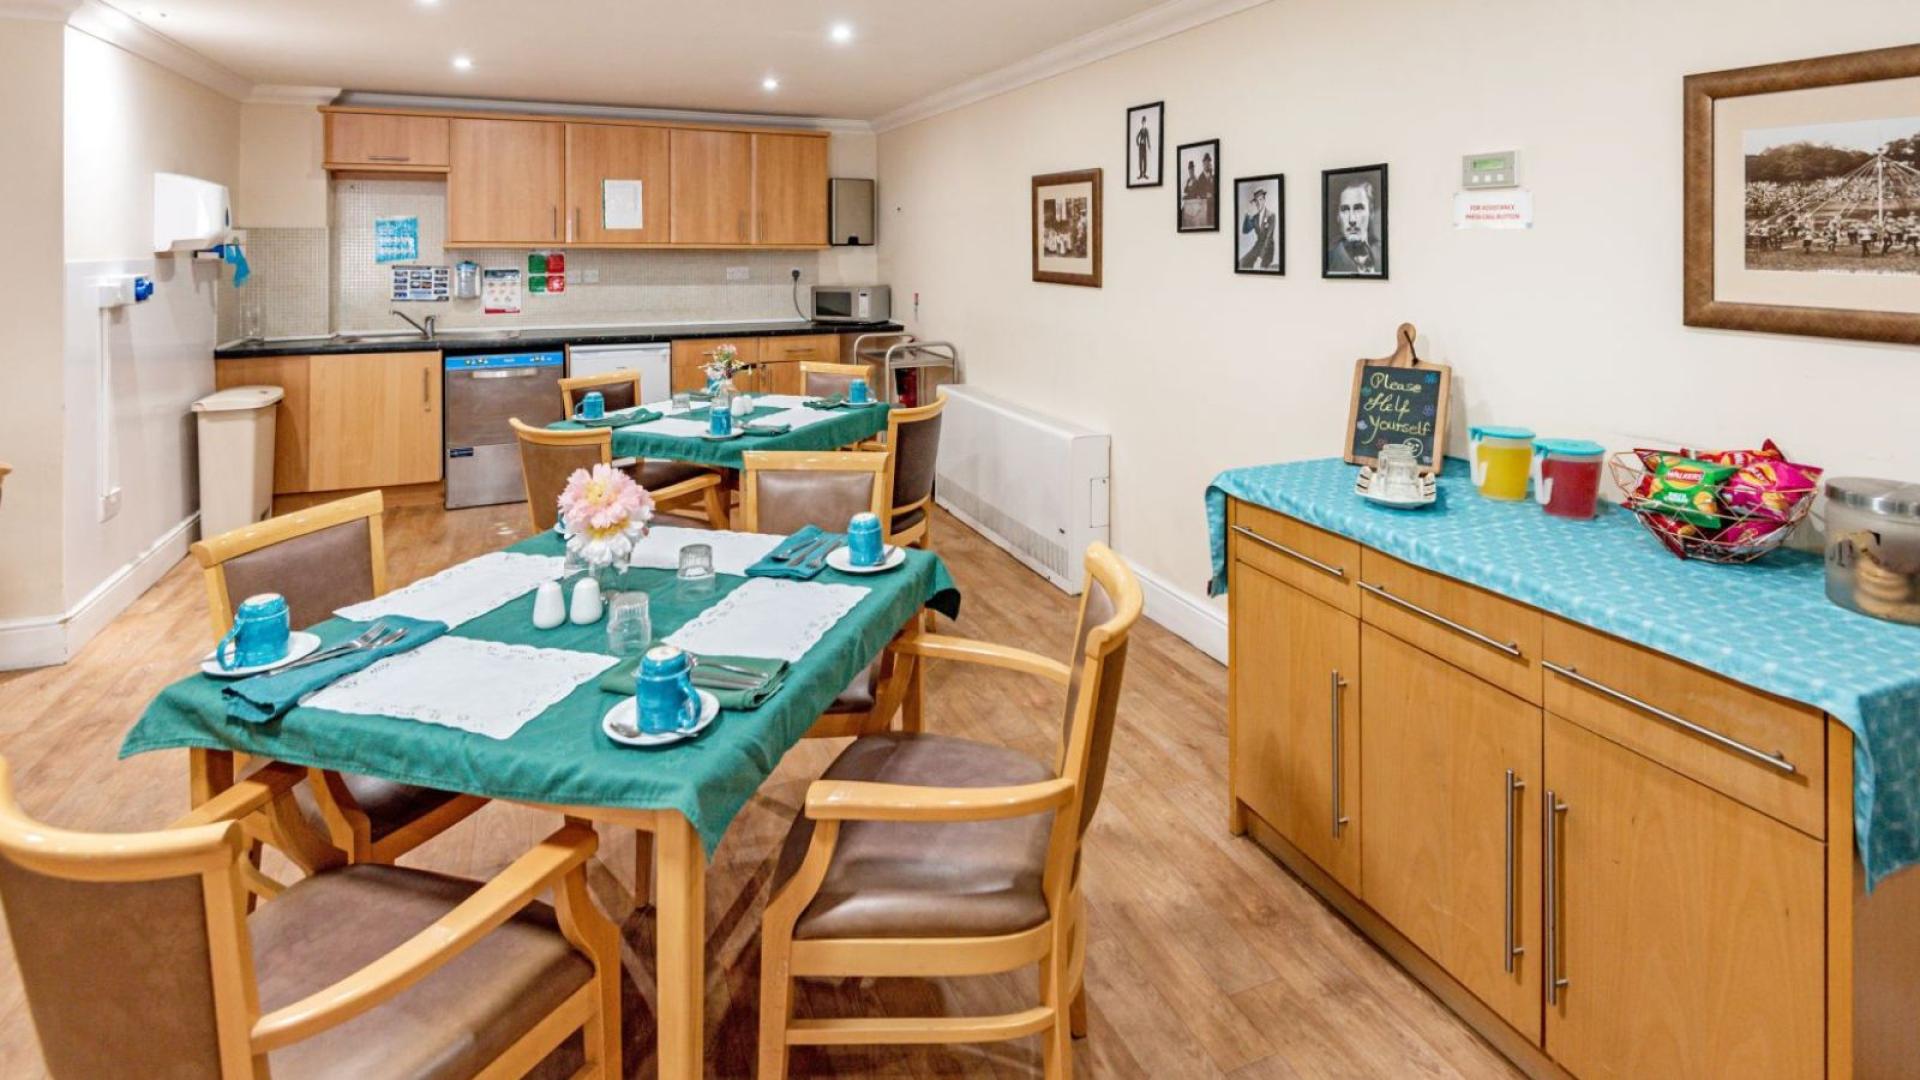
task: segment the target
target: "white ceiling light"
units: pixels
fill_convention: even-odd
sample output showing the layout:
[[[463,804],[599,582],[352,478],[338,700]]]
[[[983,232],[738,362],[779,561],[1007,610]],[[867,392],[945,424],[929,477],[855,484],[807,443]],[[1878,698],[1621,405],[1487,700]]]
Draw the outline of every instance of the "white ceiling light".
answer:
[[[771,91],[777,90],[780,84],[778,79],[773,76],[768,76],[763,79],[761,84],[764,90]]]
[[[455,69],[463,71],[470,70],[474,64],[470,57],[463,55],[456,55],[452,60],[452,65]]]
[[[834,42],[844,44],[849,42],[853,39],[854,33],[850,24],[844,23],[836,23],[830,29],[830,37]]]

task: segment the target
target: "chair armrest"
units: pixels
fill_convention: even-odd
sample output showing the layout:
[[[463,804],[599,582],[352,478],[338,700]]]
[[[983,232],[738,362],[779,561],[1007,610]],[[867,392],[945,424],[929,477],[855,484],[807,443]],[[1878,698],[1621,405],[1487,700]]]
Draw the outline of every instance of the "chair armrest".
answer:
[[[819,780],[809,785],[804,812],[814,820],[957,822],[1005,819],[1029,815],[1065,806],[1073,794],[1075,781],[1062,778],[1022,785],[978,788],[929,787],[857,781]]]
[[[396,996],[473,945],[590,858],[597,847],[597,835],[590,826],[578,824],[563,827],[513,863],[445,915],[390,952],[325,988],[258,1019],[250,1033],[254,1054],[268,1053],[350,1020]]]
[[[1006,669],[1039,676],[1062,686],[1069,685],[1072,673],[1065,664],[1033,652],[999,644],[942,634],[922,634],[916,638],[900,641],[890,647],[897,653],[935,659],[947,659]]]
[[[171,823],[169,828],[182,828],[244,818],[287,794],[308,776],[305,768],[281,762],[273,762],[245,777],[182,817]]]

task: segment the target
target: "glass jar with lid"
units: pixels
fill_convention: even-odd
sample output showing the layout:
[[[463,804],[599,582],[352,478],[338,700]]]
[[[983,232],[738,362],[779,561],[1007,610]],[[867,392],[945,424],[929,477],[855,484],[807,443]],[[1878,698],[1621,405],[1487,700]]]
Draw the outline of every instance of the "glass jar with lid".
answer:
[[[1825,516],[1826,588],[1829,600],[1854,611],[1895,622],[1920,625],[1920,483],[1856,477],[1827,479]]]

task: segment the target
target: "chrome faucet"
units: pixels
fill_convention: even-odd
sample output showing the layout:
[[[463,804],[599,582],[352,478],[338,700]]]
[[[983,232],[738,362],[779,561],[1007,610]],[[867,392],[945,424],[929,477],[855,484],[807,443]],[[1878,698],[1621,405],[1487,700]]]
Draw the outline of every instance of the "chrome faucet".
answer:
[[[435,339],[437,314],[430,314],[424,317],[424,323],[415,321],[412,317],[397,309],[391,309],[390,313],[406,322],[416,330],[427,340]]]

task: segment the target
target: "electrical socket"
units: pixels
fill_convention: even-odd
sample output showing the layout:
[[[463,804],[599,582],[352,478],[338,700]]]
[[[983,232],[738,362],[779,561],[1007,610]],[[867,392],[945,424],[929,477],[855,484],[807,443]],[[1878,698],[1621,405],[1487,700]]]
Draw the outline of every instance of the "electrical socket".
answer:
[[[101,497],[98,520],[102,523],[106,522],[117,516],[121,508],[123,488],[115,487]]]
[[[744,282],[750,280],[750,269],[746,266],[728,266],[726,270],[726,280],[730,282]]]
[[[790,270],[791,279],[795,282],[798,282],[802,276],[802,271],[800,267],[795,267]]]

